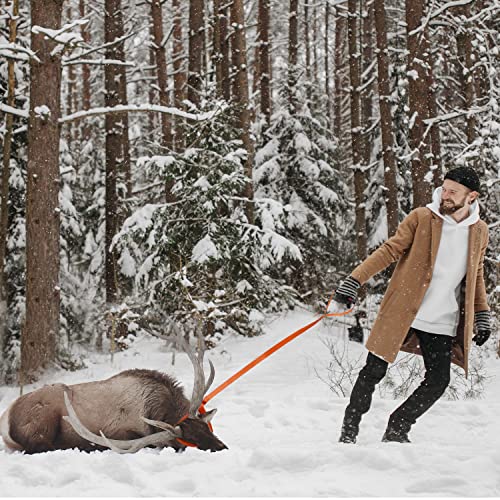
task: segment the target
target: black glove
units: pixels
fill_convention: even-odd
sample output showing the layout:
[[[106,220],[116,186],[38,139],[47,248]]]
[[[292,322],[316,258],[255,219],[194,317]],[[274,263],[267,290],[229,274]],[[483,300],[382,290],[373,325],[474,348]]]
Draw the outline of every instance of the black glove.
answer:
[[[473,337],[473,341],[479,346],[482,346],[489,338],[491,334],[491,316],[490,311],[479,311],[475,313],[475,326],[478,333]]]
[[[339,303],[347,305],[350,308],[356,303],[358,291],[361,285],[358,281],[351,276],[348,276],[341,284],[337,289],[333,297],[333,300]]]
[[[491,332],[488,330],[479,330],[477,334],[473,337],[473,341],[475,342],[477,346],[481,346],[489,339]]]

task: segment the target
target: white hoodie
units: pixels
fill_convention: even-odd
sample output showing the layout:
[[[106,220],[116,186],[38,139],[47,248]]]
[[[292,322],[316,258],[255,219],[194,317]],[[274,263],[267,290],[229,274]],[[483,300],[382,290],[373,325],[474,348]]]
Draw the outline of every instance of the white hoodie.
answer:
[[[415,319],[411,326],[417,329],[430,333],[455,336],[459,319],[459,303],[460,285],[466,273],[467,268],[468,246],[469,226],[479,221],[479,207],[476,200],[470,206],[469,216],[458,224],[451,216],[443,215],[439,212],[442,188],[440,187],[433,192],[433,202],[425,206],[443,219],[442,233],[431,280]]]

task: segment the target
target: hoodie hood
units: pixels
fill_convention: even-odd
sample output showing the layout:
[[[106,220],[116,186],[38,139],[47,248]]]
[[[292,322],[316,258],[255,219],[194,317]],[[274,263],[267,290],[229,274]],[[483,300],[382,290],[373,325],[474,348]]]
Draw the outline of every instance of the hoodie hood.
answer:
[[[476,199],[470,206],[469,209],[469,216],[465,219],[458,223],[449,215],[445,215],[441,214],[439,210],[440,206],[441,200],[442,187],[437,187],[433,193],[432,202],[425,206],[445,221],[451,224],[458,226],[466,227],[471,225],[475,223],[479,220],[479,205]]]

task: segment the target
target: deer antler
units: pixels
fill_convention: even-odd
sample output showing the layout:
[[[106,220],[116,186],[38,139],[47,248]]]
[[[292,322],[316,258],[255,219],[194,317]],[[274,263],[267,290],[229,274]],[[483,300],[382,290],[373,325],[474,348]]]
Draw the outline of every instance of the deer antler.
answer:
[[[215,369],[211,361],[209,359],[210,370],[210,374],[207,382],[205,384],[205,376],[203,366],[203,362],[205,347],[203,338],[200,338],[201,342],[201,347],[197,351],[197,355],[184,339],[182,343],[185,351],[193,365],[194,371],[194,379],[192,395],[190,400],[189,415],[196,415],[197,412],[202,403],[204,396],[213,382],[215,375]]]
[[[143,417],[143,420],[149,424],[164,429],[163,431],[140,438],[131,440],[116,440],[107,438],[100,430],[100,436],[95,434],[83,425],[76,413],[69,399],[67,392],[64,392],[64,398],[68,416],[64,416],[63,419],[69,422],[77,434],[92,443],[109,448],[117,453],[125,454],[126,453],[134,453],[145,447],[152,446],[165,446],[178,437],[181,437],[175,428],[164,422],[151,421]]]

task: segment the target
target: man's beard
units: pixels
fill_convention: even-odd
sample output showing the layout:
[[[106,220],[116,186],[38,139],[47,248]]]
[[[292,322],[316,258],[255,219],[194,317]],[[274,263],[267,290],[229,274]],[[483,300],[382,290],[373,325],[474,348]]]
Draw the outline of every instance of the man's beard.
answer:
[[[441,199],[440,206],[440,213],[443,215],[451,215],[465,206],[465,197],[464,199],[461,203],[455,204],[452,201],[448,200],[445,202]]]

